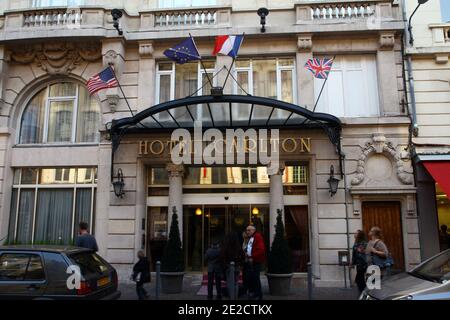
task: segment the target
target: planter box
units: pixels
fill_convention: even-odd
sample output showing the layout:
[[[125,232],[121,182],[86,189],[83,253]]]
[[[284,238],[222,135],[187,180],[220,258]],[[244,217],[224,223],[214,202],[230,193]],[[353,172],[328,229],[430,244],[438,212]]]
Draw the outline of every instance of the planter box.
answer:
[[[268,273],[266,274],[268,281],[270,294],[276,296],[286,296],[290,294],[291,285],[291,281],[293,276],[293,274],[272,274]]]
[[[161,285],[162,293],[169,294],[174,294],[181,293],[183,289],[183,282],[184,272],[161,272]]]

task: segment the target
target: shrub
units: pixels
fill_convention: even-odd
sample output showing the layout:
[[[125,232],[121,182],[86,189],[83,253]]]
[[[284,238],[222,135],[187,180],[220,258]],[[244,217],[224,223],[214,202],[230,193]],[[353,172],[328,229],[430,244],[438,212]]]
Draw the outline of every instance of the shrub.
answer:
[[[275,227],[275,234],[273,242],[269,252],[268,259],[268,273],[277,274],[288,274],[292,273],[291,252],[289,247],[288,242],[285,236],[285,232],[284,225],[282,219],[282,210],[278,209],[277,212],[277,221]]]
[[[183,272],[185,268],[184,261],[184,256],[181,242],[179,229],[178,222],[178,218],[175,207],[173,207],[172,221],[171,223],[168,242],[165,247],[161,263],[161,272]]]

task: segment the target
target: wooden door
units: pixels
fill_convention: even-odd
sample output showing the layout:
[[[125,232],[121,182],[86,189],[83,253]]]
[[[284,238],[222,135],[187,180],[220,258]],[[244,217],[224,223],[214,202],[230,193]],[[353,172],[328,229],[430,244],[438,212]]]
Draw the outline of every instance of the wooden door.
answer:
[[[367,235],[371,227],[376,226],[381,227],[383,240],[387,246],[394,260],[395,265],[392,269],[404,271],[405,269],[404,255],[403,238],[400,202],[364,202],[362,208],[363,228]]]

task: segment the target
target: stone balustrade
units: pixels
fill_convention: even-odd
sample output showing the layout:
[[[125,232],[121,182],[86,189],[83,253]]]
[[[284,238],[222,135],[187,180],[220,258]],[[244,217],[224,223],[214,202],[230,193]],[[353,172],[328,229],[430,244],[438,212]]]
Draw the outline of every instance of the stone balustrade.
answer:
[[[29,28],[40,27],[47,27],[64,26],[80,24],[82,23],[82,14],[80,10],[70,9],[51,9],[49,10],[42,10],[38,11],[24,12],[23,18],[23,27]]]
[[[393,17],[392,5],[392,1],[382,0],[371,0],[361,1],[349,0],[345,1],[327,0],[318,2],[302,1],[296,5],[297,11],[297,23],[323,23],[341,23],[352,20],[366,20],[375,17],[382,19],[389,19]]]
[[[187,10],[180,10],[160,11],[155,13],[155,27],[178,26],[204,26],[215,25],[217,22],[217,11],[214,9],[189,9]]]
[[[435,46],[443,46],[441,45],[449,46],[450,44],[450,23],[443,23],[441,24],[433,24],[429,25],[429,29],[430,28],[432,32],[433,44]]]

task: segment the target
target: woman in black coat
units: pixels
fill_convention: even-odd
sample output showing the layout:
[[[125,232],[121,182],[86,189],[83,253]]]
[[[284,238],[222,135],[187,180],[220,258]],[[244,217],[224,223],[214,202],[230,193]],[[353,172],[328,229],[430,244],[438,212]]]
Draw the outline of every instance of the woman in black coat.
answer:
[[[138,251],[138,262],[134,265],[132,278],[136,283],[136,290],[139,300],[143,300],[149,297],[147,292],[143,286],[145,282],[146,283],[150,282],[150,265],[149,261],[145,255],[143,251]]]
[[[356,267],[356,276],[355,281],[359,289],[360,293],[365,289],[366,285],[366,281],[365,277],[368,265],[366,258],[366,253],[365,253],[367,245],[367,238],[365,232],[361,230],[357,230],[355,234],[355,241],[353,246],[352,255],[352,266]]]

